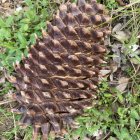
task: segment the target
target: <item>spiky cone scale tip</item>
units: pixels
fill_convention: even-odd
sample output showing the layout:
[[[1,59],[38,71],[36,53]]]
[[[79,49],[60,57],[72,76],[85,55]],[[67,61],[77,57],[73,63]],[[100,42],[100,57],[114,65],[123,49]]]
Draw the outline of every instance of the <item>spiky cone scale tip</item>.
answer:
[[[67,124],[68,125],[74,128],[74,118],[77,116],[82,114],[84,109],[88,108],[93,106],[93,102],[96,97],[97,92],[98,79],[99,73],[101,69],[101,63],[105,63],[104,59],[104,55],[106,51],[104,44],[104,40],[105,36],[109,34],[108,24],[104,22],[108,22],[109,18],[108,16],[104,14],[104,8],[101,4],[97,4],[95,0],[91,0],[88,4],[84,0],[78,0],[78,4],[68,3],[61,5],[59,10],[56,15],[52,21],[47,23],[48,31],[42,30],[43,36],[40,40],[36,35],[36,44],[29,49],[29,53],[28,57],[22,59],[22,61],[19,65],[18,61],[14,66],[17,75],[9,77],[9,81],[14,84],[17,89],[17,94],[13,96],[20,104],[16,109],[12,110],[23,115],[20,123],[24,125],[22,126],[32,125],[34,129],[33,134],[33,140],[36,140],[39,134],[41,134],[43,140],[47,140],[49,133],[53,132],[57,135],[63,134]]]

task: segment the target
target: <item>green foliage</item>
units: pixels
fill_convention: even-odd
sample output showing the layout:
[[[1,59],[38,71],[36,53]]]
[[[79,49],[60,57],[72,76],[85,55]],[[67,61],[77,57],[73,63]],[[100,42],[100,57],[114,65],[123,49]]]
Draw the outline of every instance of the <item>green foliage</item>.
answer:
[[[106,3],[105,3],[107,7],[107,8],[112,9],[119,7],[118,6],[117,2],[114,0],[106,0]]]
[[[113,9],[118,7],[118,5],[116,1],[114,0],[96,0],[101,3],[101,1],[104,5],[107,5],[105,6],[109,9]],[[102,1],[103,1],[104,2],[102,2]]]
[[[16,60],[20,62],[22,53],[27,54],[27,51],[26,46],[28,46],[35,43],[35,38],[34,34],[36,33],[39,36],[41,36],[41,28],[45,29],[46,27],[46,20],[49,20],[52,16],[52,15],[56,8],[56,4],[52,2],[50,6],[50,2],[46,0],[36,0],[38,1],[30,0],[25,0],[25,6],[27,6],[27,8],[26,9],[19,12],[17,12],[13,15],[10,16],[6,18],[0,18],[0,46],[3,47],[4,51],[4,53],[0,55],[0,66],[3,66],[8,69],[8,72],[12,71],[12,65]]]
[[[85,112],[84,116],[80,117],[77,119],[80,124],[80,128],[73,132],[73,136],[78,134],[83,140],[83,137],[87,134],[92,136],[93,134],[99,130],[102,130],[105,135],[109,133],[109,135],[119,139],[120,140],[125,140],[127,139],[132,140],[136,140],[140,139],[140,129],[139,125],[140,119],[140,107],[139,102],[140,102],[138,90],[134,96],[131,92],[123,94],[118,91],[114,88],[109,86],[107,83],[107,81],[103,81],[100,86],[100,93],[98,96],[98,104],[93,108],[85,111]],[[136,89],[136,90],[140,89],[140,87]]]
[[[2,127],[3,125],[3,128],[0,132],[0,137],[1,135],[8,139],[9,140],[13,139],[13,137],[15,133],[18,129],[18,127],[11,128],[13,127],[13,116],[12,112],[9,111],[0,107],[0,123]],[[19,120],[19,116],[17,115],[15,118],[16,122],[17,121]],[[8,125],[9,126],[6,125],[7,123]]]

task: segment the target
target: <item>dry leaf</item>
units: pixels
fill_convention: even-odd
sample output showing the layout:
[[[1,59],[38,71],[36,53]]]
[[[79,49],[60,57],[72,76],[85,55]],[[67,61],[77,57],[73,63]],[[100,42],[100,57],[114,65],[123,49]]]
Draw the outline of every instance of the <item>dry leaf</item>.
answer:
[[[4,76],[0,78],[0,84],[5,83],[5,77]]]
[[[113,73],[117,71],[118,69],[118,64],[117,63],[113,63],[111,66],[112,70]]]
[[[138,65],[140,65],[140,61],[137,59],[133,57],[133,58],[130,59],[131,63]]]
[[[100,70],[100,74],[101,76],[105,76],[111,72],[111,70]]]
[[[5,3],[6,1],[7,0],[2,0],[2,3]]]
[[[123,24],[119,23],[117,24],[116,24],[112,30],[112,33],[115,33],[121,30],[122,26],[122,25]]]
[[[116,87],[120,92],[123,92],[126,88],[128,84],[129,78],[123,77],[121,77],[118,82],[119,85]]]
[[[19,5],[16,9],[17,12],[21,11],[22,9],[21,5],[20,7]]]
[[[140,46],[136,44],[135,44],[131,46],[132,50],[132,51],[136,51]]]
[[[113,58],[114,64],[118,64],[118,67],[120,67],[121,63],[121,53],[120,49],[122,46],[122,44],[118,43],[114,43],[112,46],[112,51],[115,53],[113,55],[115,56]]]
[[[115,32],[117,33],[113,35],[118,41],[123,42],[129,39],[129,34],[127,32],[123,31],[117,31],[119,32]]]

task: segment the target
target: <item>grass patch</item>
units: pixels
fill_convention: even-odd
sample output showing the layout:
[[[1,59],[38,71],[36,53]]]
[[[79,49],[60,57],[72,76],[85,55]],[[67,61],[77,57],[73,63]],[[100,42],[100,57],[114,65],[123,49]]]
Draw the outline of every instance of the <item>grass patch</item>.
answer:
[[[15,14],[5,18],[0,17],[0,46],[4,48],[3,49],[4,53],[0,55],[0,66],[5,67],[8,71],[8,72],[12,70],[13,68],[12,64],[16,61],[20,61],[22,53],[26,56],[27,52],[26,46],[30,46],[30,45],[35,43],[35,34],[38,34],[36,35],[41,36],[41,28],[46,29],[46,21],[51,19],[53,14],[56,9],[56,8],[58,5],[47,0],[41,0],[43,1],[36,0],[38,1],[29,0],[25,0],[25,2],[23,6],[23,10],[19,11],[20,12],[16,11]]]

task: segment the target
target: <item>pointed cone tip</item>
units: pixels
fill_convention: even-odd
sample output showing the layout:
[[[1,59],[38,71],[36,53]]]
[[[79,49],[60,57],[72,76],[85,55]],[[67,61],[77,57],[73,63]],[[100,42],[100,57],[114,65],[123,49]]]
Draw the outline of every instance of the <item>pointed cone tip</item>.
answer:
[[[29,53],[29,49],[30,49],[27,45],[26,47],[26,48]]]
[[[67,8],[66,4],[61,4],[59,9],[62,10],[67,10]]]
[[[19,61],[17,59],[16,61],[16,65],[19,65]]]
[[[22,60],[26,59],[25,58],[24,54],[22,52]]]
[[[33,45],[32,44],[30,49],[34,49],[35,46]]]
[[[9,91],[7,95],[6,93],[6,97],[12,100],[15,100],[15,93],[10,92]]]
[[[86,1],[84,0],[78,0],[77,3],[79,7],[80,7],[86,4]]]
[[[16,77],[12,76],[8,76],[8,80],[12,83],[16,83]]]
[[[32,54],[29,53],[27,56],[28,58],[32,58]]]
[[[18,60],[17,62],[16,60],[15,67],[20,68],[20,64]]]
[[[21,122],[18,122],[18,127],[19,125],[21,129],[25,129],[29,126],[28,125]]]
[[[16,67],[16,65],[14,61],[13,64],[12,64],[15,69]]]
[[[34,32],[35,39],[38,40],[39,39],[37,34],[35,33]]]
[[[46,23],[49,27],[51,24],[51,22],[50,21],[46,21]]]
[[[42,27],[41,31],[42,29],[42,33],[43,37],[47,36],[47,33]]]
[[[14,108],[10,110],[12,111],[10,112],[18,114],[22,114],[23,113],[18,110],[19,109]]]

